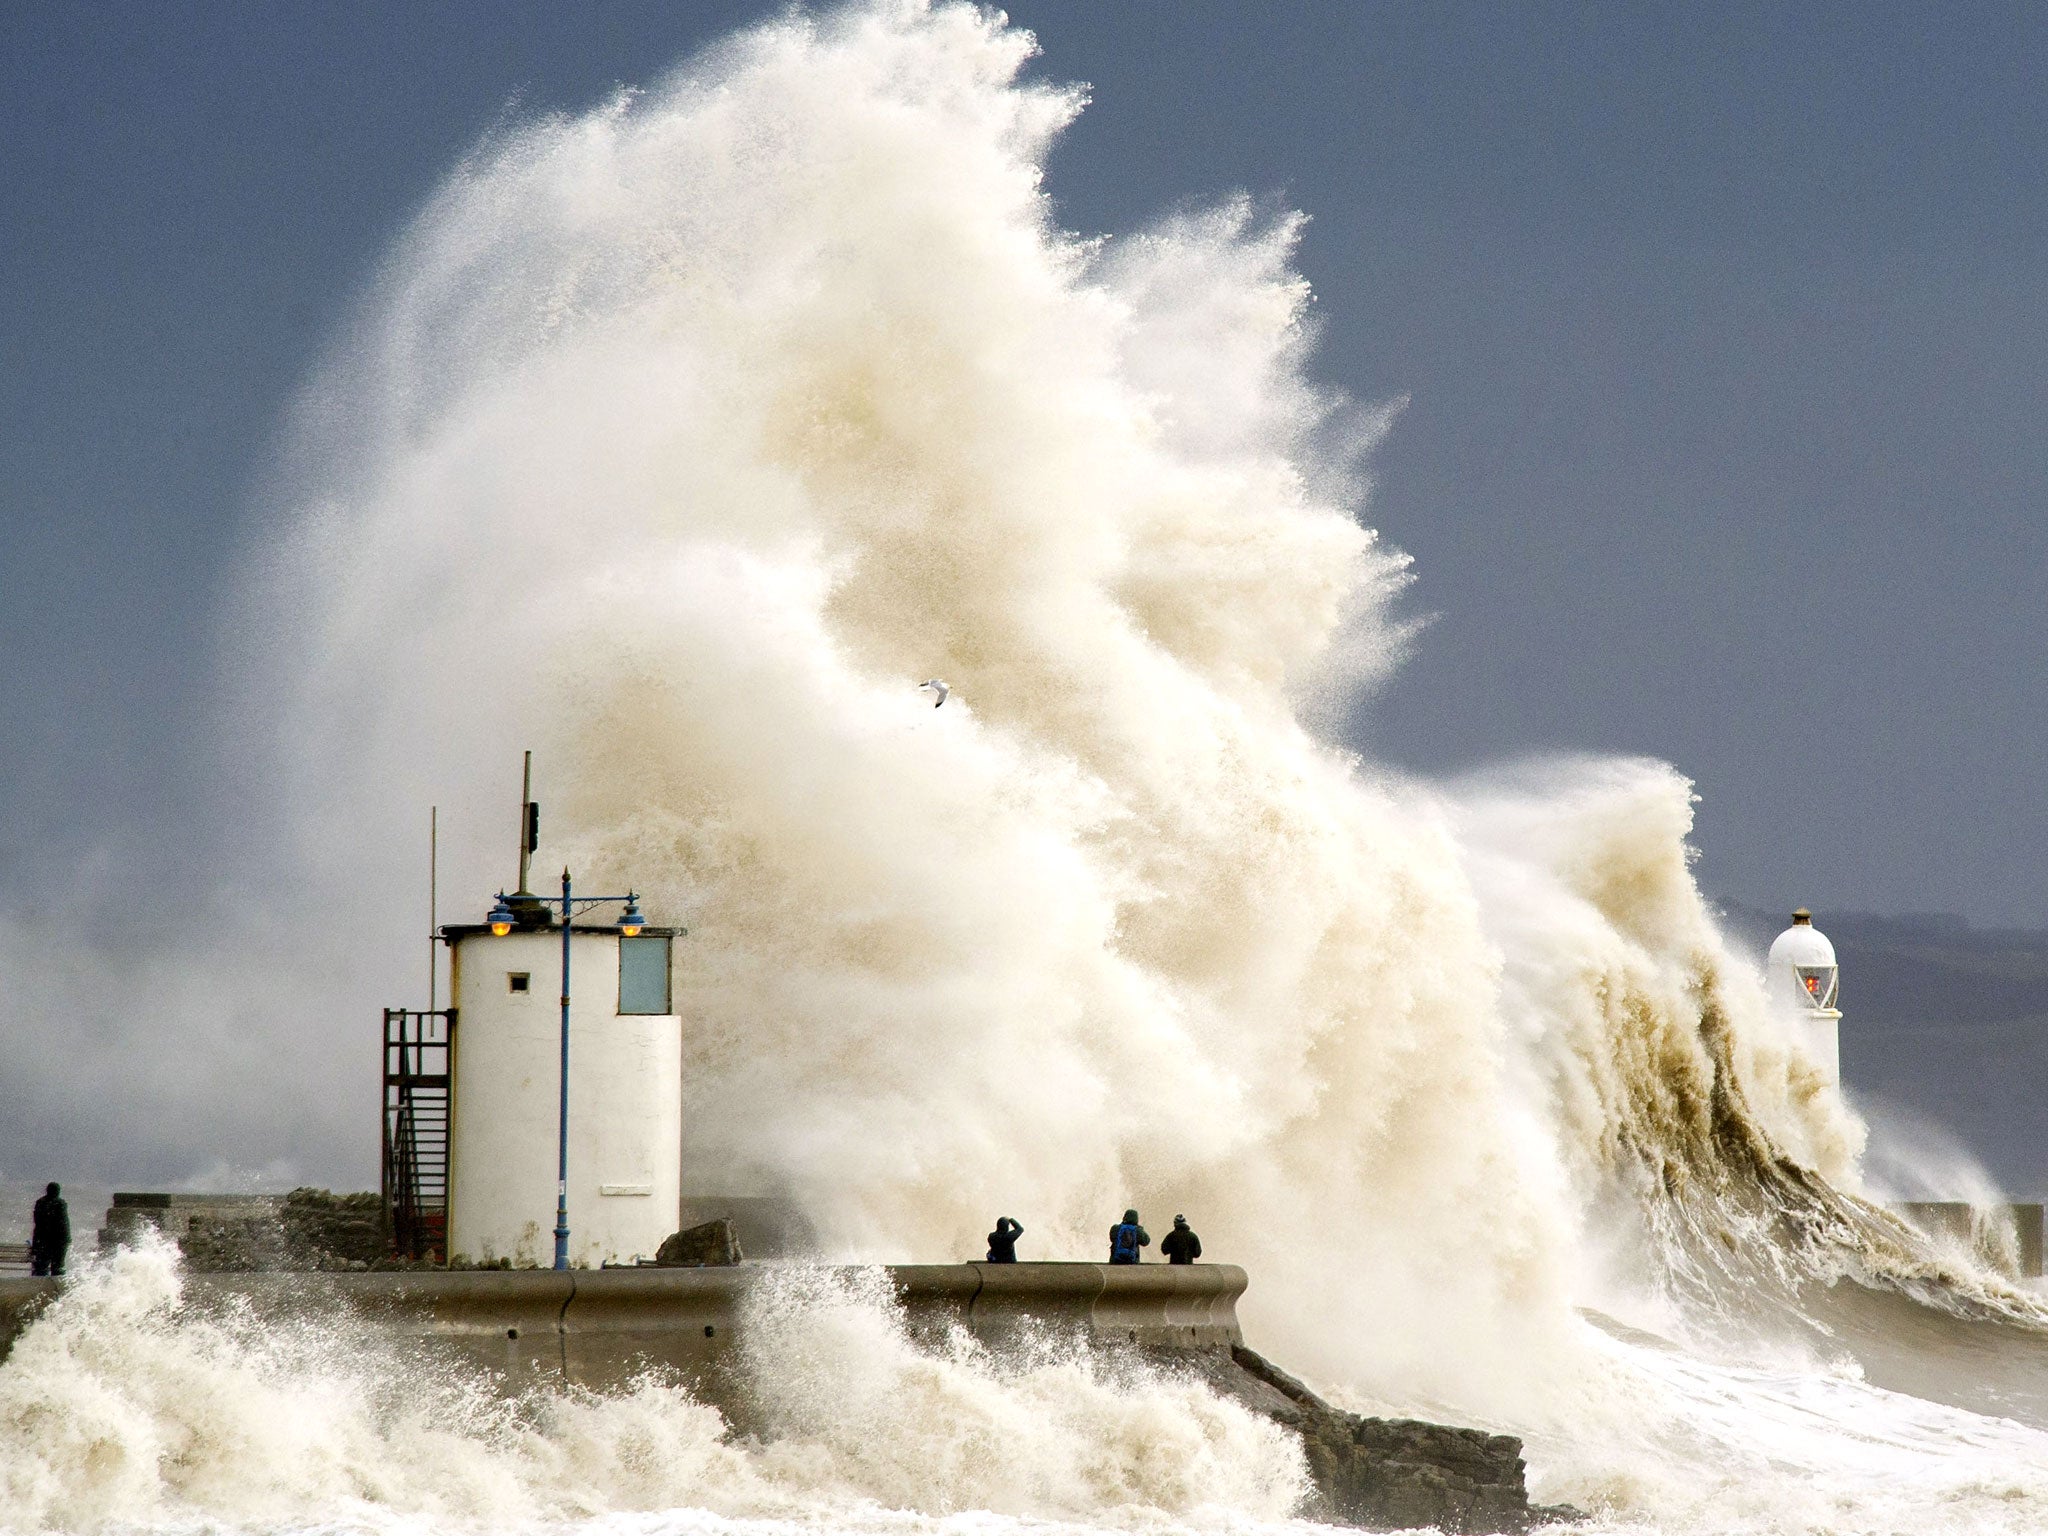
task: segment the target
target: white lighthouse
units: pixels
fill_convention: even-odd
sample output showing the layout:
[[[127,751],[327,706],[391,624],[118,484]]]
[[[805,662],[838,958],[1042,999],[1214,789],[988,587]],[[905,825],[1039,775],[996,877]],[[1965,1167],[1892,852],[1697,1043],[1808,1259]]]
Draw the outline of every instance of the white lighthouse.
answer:
[[[1836,1005],[1839,987],[1839,970],[1833,945],[1812,923],[1812,913],[1802,906],[1792,914],[1792,924],[1774,940],[1767,957],[1767,984],[1770,997],[1795,1025],[1810,1057],[1821,1069],[1832,1087],[1840,1084],[1839,1026],[1842,1015]]]

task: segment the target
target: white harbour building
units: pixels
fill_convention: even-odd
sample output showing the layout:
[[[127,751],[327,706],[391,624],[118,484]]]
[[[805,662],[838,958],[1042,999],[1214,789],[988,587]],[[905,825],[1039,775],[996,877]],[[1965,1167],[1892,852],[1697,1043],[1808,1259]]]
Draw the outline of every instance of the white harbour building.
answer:
[[[451,1057],[446,1231],[448,1255],[546,1267],[554,1251],[563,1057],[561,925],[549,908],[511,898],[501,908],[514,922],[445,927],[457,1026]],[[568,933],[572,996],[567,1058],[567,1158],[568,1264],[580,1268],[649,1260],[676,1227],[681,1157],[681,1036],[672,1000],[673,929],[580,924]]]
[[[529,859],[538,841],[538,810],[528,797],[522,807],[519,890],[498,900],[482,922],[450,924],[434,930],[449,952],[451,1007],[384,1010],[383,1203],[391,1252],[416,1262],[506,1263],[514,1267],[590,1268],[649,1262],[677,1227],[681,1195],[682,1041],[673,995],[674,942],[683,930],[647,924],[635,896],[575,895],[566,870],[558,898],[528,890]]]

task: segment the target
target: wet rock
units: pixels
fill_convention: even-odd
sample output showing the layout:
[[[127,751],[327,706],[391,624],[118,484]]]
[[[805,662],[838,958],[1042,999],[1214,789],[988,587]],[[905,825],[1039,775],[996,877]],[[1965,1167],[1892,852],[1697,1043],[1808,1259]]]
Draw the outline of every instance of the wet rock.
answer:
[[[680,1231],[665,1239],[656,1254],[655,1265],[661,1267],[729,1266],[743,1262],[744,1257],[732,1220],[722,1217]]]
[[[282,1226],[274,1214],[228,1217],[198,1213],[188,1218],[185,1231],[176,1238],[187,1270],[192,1273],[225,1273],[279,1271],[290,1267]]]
[[[1375,1530],[1427,1528],[1456,1533],[1515,1533],[1543,1524],[1586,1519],[1572,1507],[1531,1505],[1518,1438],[1414,1420],[1369,1418],[1334,1408],[1293,1377],[1242,1345],[1232,1347],[1230,1361],[1249,1382],[1227,1390],[1251,1407],[1293,1428],[1301,1436],[1315,1490],[1313,1517]]]
[[[300,1266],[328,1270],[356,1270],[378,1264],[387,1254],[381,1196],[374,1192],[332,1193],[324,1189],[297,1188],[284,1198],[281,1217],[286,1249]]]
[[[334,1193],[323,1189],[299,1188],[286,1195],[205,1195],[117,1193],[99,1235],[102,1250],[133,1241],[146,1227],[160,1231],[177,1242],[187,1269],[195,1274],[294,1271],[348,1271],[387,1266],[381,1198],[375,1192]]]

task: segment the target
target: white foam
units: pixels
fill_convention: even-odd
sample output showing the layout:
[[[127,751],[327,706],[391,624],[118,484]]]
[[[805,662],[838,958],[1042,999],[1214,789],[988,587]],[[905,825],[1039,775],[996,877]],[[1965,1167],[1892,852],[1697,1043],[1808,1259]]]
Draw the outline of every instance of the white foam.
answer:
[[[679,961],[691,1185],[796,1197],[842,1256],[962,1258],[1000,1210],[1024,1219],[1028,1256],[1096,1258],[1116,1211],[1189,1212],[1212,1257],[1249,1263],[1254,1342],[1361,1399],[1525,1430],[1543,1491],[1687,1527],[1755,1516],[1851,1527],[1890,1517],[1849,1421],[1802,1460],[1772,1453],[1787,1423],[1907,1411],[1808,1373],[1779,1379],[1620,1358],[1577,1323],[1580,1301],[1713,1329],[1755,1275],[1790,1296],[1826,1246],[1780,1242],[1794,1216],[1856,1241],[1821,1177],[1853,1188],[1862,1127],[1767,1019],[1758,975],[1723,942],[1689,874],[1690,786],[1660,763],[1563,760],[1446,787],[1406,782],[1315,734],[1407,641],[1388,611],[1406,564],[1361,525],[1359,448],[1387,423],[1313,385],[1292,217],[1261,221],[1239,200],[1103,244],[1058,229],[1041,175],[1077,95],[1021,80],[1030,40],[978,10],[884,1],[774,23],[599,111],[516,126],[480,148],[427,204],[302,401],[234,624],[246,661],[225,719],[252,851],[235,929],[248,952],[289,957],[232,1047],[360,1060],[339,1029],[290,1036],[329,999],[341,1020],[414,989],[418,951],[382,894],[440,804],[444,894],[497,889],[516,751],[538,748],[547,858],[691,928]],[[1284,1481],[1262,1430],[1177,1387],[1133,1395],[1072,1363],[1002,1382],[970,1354],[917,1355],[869,1308],[825,1299],[771,1338],[810,1340],[763,1371],[790,1436],[758,1455],[723,1442],[701,1410],[656,1387],[608,1403],[555,1399],[508,1418],[446,1383],[425,1418],[310,1340],[269,1354],[229,1323],[167,1322],[139,1270],[94,1279],[7,1372],[68,1405],[53,1419],[17,1395],[19,1506],[57,1523],[186,1518],[560,1520],[675,1501],[702,1519],[894,1520],[848,1499],[901,1503],[954,1520],[1273,1519]],[[1971,1420],[1934,1415],[1882,1439],[1957,1458],[1927,1482],[1995,1521],[2030,1498],[1978,1481]],[[277,889],[327,921],[266,930],[251,892]],[[219,1035],[229,1017],[211,968],[189,992]],[[1800,1502],[1838,1456],[1837,1503]],[[942,711],[916,689],[934,675],[954,685]],[[1687,1436],[1745,1468],[1738,1487]]]
[[[404,841],[395,808],[441,803],[447,892],[496,887],[495,842],[449,830],[503,824],[495,788],[522,744],[538,749],[551,859],[599,886],[626,881],[690,931],[677,970],[686,1031],[686,1163],[698,1188],[791,1194],[845,1257],[952,1258],[975,1252],[996,1210],[1024,1217],[1027,1254],[1095,1258],[1121,1209],[1192,1210],[1213,1254],[1258,1257],[1253,1322],[1291,1359],[1424,1392],[1513,1399],[1560,1368],[1569,1234],[1544,1112],[1508,1080],[1497,965],[1441,799],[1364,773],[1296,721],[1295,688],[1374,635],[1400,567],[1334,494],[1355,482],[1316,446],[1346,410],[1303,378],[1305,285],[1289,268],[1294,221],[1262,225],[1236,204],[1101,251],[1056,229],[1039,178],[1072,96],[1016,81],[1026,41],[975,11],[890,4],[766,28],[644,94],[580,119],[532,124],[479,154],[429,205],[306,405],[302,455],[267,580],[280,647],[261,676],[264,753],[305,856],[342,895]],[[934,675],[955,689],[940,711],[916,687]],[[1311,1325],[1298,1300],[1336,1288]]]
[[[2048,1521],[2048,1433],[2007,1420],[1976,1414],[1869,1386],[1850,1368],[1827,1369],[1810,1360],[1786,1360],[1777,1370],[1711,1362],[1697,1354],[1608,1340],[1616,1384],[1632,1410],[1609,1425],[1603,1444],[1588,1437],[1538,1437],[1529,1451],[1581,1500],[1609,1511],[1598,1529],[1689,1532],[1968,1533],[2040,1531]]]
[[[198,1308],[185,1295],[170,1247],[154,1239],[88,1269],[21,1337],[0,1369],[0,1523],[9,1529],[84,1530],[126,1525],[440,1528],[446,1523],[559,1522],[630,1510],[691,1510],[716,1520],[875,1524],[975,1510],[1020,1519],[1141,1527],[1169,1519],[1210,1524],[1285,1519],[1305,1490],[1300,1449],[1287,1433],[1195,1383],[1141,1370],[1111,1371],[1083,1354],[998,1365],[964,1337],[933,1354],[912,1348],[885,1279],[790,1270],[759,1286],[744,1323],[744,1374],[764,1421],[760,1440],[732,1436],[716,1411],[654,1378],[613,1397],[538,1387],[506,1400],[483,1377],[441,1366],[330,1313],[291,1318]]]

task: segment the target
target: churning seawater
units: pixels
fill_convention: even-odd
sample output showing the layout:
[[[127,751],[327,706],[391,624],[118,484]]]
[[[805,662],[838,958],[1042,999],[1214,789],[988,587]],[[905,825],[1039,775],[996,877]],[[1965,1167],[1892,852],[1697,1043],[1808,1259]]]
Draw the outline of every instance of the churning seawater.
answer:
[[[221,714],[252,859],[332,922],[288,935],[302,989],[360,1012],[418,963],[372,904],[432,802],[449,826],[498,827],[518,748],[538,751],[553,857],[692,930],[677,972],[686,1030],[686,1188],[795,1198],[840,1258],[959,1259],[1000,1210],[1023,1217],[1033,1257],[1090,1257],[1123,1206],[1195,1214],[1209,1252],[1250,1269],[1251,1342],[1355,1407],[1442,1416],[1524,1435],[1538,1498],[1578,1502],[1614,1531],[2024,1531],[2048,1525],[2039,1305],[1918,1244],[1859,1199],[1862,1126],[1770,1018],[1757,970],[1725,942],[1689,874],[1690,785],[1661,763],[1572,759],[1437,785],[1388,772],[1337,730],[1412,637],[1391,610],[1406,564],[1363,526],[1363,456],[1392,419],[1313,385],[1294,220],[1234,200],[1099,241],[1057,227],[1042,170],[1081,96],[1026,79],[1030,38],[972,8],[885,0],[758,28],[599,110],[503,128],[454,171],[407,230],[300,402],[231,629],[240,658]],[[920,1354],[880,1296],[788,1281],[751,1364],[773,1433],[747,1440],[658,1380],[615,1398],[539,1392],[506,1404],[471,1379],[427,1378],[330,1319],[282,1331],[185,1308],[168,1255],[145,1249],[89,1272],[0,1365],[0,1522],[23,1528],[1009,1531],[1266,1527],[1288,1521],[1302,1487],[1296,1447],[1203,1389],[1074,1358],[1001,1369],[969,1348]],[[452,846],[441,889],[484,899],[505,877],[484,838]]]

